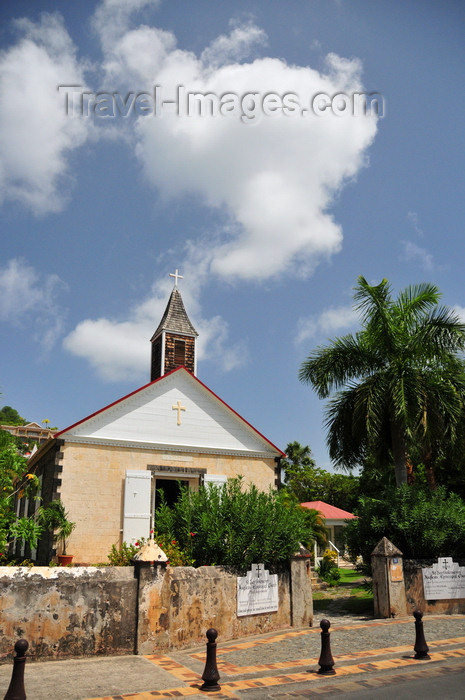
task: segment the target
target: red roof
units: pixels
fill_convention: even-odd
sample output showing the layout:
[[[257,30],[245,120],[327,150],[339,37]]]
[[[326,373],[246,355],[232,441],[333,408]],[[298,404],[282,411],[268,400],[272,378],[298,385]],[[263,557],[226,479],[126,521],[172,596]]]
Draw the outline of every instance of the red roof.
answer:
[[[349,512],[326,503],[321,501],[315,501],[311,502],[301,503],[301,506],[307,508],[317,510],[323,515],[324,519],[340,519],[338,520],[353,519],[357,517],[357,516]]]

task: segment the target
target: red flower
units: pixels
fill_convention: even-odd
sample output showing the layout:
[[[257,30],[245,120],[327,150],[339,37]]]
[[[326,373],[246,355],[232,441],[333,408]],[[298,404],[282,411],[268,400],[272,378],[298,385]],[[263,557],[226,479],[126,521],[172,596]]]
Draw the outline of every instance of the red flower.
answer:
[[[191,537],[194,537],[196,534],[197,533],[191,532],[190,533]]]
[[[138,547],[140,543],[138,541],[137,543],[136,541],[135,546]]]
[[[171,544],[172,543],[174,545],[176,545],[177,541],[176,543],[176,540],[172,540]]]

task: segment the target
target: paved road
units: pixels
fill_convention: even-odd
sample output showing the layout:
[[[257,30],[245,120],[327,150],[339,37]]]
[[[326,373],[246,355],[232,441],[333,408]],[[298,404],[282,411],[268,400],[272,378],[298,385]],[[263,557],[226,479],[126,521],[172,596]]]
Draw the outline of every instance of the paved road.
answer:
[[[465,696],[465,664],[460,664],[433,667],[417,672],[420,676],[412,674],[392,674],[379,678],[367,679],[365,689],[360,682],[355,689],[343,684],[333,692],[324,695],[332,700],[392,700],[394,695],[397,700],[412,700],[412,698],[423,698],[427,700],[462,700]],[[293,693],[290,697],[294,700],[310,696]],[[284,696],[277,695],[276,699],[280,697],[284,700]]]
[[[465,615],[448,616],[424,617],[424,629],[431,659],[427,661],[414,660],[415,628],[413,618],[377,621],[361,619],[334,618],[331,628],[331,649],[335,664],[336,675],[320,676],[318,661],[321,649],[320,628],[290,629],[276,633],[222,643],[219,635],[217,656],[221,690],[208,695],[218,698],[245,698],[252,700],[271,698],[278,700],[325,696],[330,698],[356,700],[364,698],[382,699],[396,695],[396,700],[421,696],[438,700],[465,697]],[[148,656],[102,657],[52,662],[27,662],[25,672],[25,683],[28,700],[149,700],[155,698],[176,697],[206,698],[200,689],[205,662],[205,644],[198,648]],[[11,675],[12,663],[0,665],[0,698],[4,697]]]

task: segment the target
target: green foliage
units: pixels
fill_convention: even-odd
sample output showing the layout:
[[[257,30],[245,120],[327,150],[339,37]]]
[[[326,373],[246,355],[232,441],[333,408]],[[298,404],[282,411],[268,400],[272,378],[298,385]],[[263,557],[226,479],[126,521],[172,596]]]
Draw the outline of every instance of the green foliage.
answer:
[[[401,550],[405,558],[437,558],[443,556],[463,556],[463,543],[465,539],[465,503],[458,495],[449,493],[441,486],[435,492],[424,486],[413,485],[409,487],[405,485],[399,488],[389,487],[376,498],[361,498],[356,512],[359,518],[349,522],[344,530],[345,541],[353,561],[361,554],[364,564],[363,572],[370,574],[371,568],[371,553],[380,540],[385,536],[397,547]]]
[[[299,549],[300,543],[307,540],[309,534],[305,524],[305,517],[300,507],[284,493],[278,491],[260,492],[253,484],[244,490],[241,477],[229,480],[224,486],[209,485],[201,486],[197,492],[181,486],[179,499],[171,508],[163,501],[157,509],[155,517],[158,532],[177,542],[197,566],[206,565],[229,565],[241,570],[250,568],[251,563],[263,563],[268,566],[283,564]]]
[[[9,406],[4,406],[0,410],[0,424],[5,425],[23,425],[27,423],[27,421],[19,415],[19,414],[16,410]]]
[[[123,542],[121,546],[113,544],[110,552],[108,556],[109,564],[112,566],[130,566],[133,558],[140,550],[142,545],[140,542],[138,547],[134,544],[130,544]]]
[[[333,620],[333,614],[338,615],[342,614],[353,615],[373,615],[373,594],[371,590],[366,587],[365,582],[362,582],[360,573],[343,568],[338,570],[340,575],[340,580],[333,586],[331,586],[325,590],[318,590],[313,593],[313,602],[314,612]]]
[[[316,469],[316,464],[311,454],[311,450],[308,445],[302,446],[299,442],[296,441],[288,443],[285,450],[286,454],[286,459],[281,460],[281,466],[284,470],[285,478],[285,487],[289,493],[293,494],[299,502],[303,502],[317,499],[307,497],[313,485],[313,480]]]
[[[19,538],[17,539],[25,540],[31,547],[35,547],[44,529],[32,518],[23,517],[17,519],[10,527],[9,533],[10,537]]]
[[[337,566],[335,554],[332,550],[326,550],[323,557],[316,570],[319,577],[326,582],[332,587],[338,585],[341,578],[341,574]]]
[[[306,508],[302,508],[307,533],[307,539],[301,542],[307,549],[312,550],[315,542],[321,546],[326,546],[328,538],[324,520],[321,515],[320,512],[314,509]]]
[[[183,552],[175,540],[171,540],[165,535],[161,535],[154,532],[152,537],[168,558],[168,563],[172,566],[191,566],[193,562],[187,553]],[[140,540],[133,544],[129,544],[125,542],[119,547],[113,544],[108,558],[111,566],[128,566],[132,565],[132,561],[135,556],[148,541],[144,538],[140,538]]]
[[[465,401],[465,369],[461,353],[465,347],[465,325],[453,311],[439,305],[440,293],[436,286],[427,283],[410,286],[393,299],[391,287],[386,279],[373,287],[360,275],[354,293],[355,309],[359,312],[363,328],[358,333],[334,339],[329,346],[317,348],[301,366],[299,378],[312,385],[320,398],[330,398],[326,412],[327,439],[331,458],[341,467],[349,469],[363,464],[367,459],[383,470],[391,469],[394,464],[397,485],[407,482],[407,464],[412,458],[429,466],[431,484],[432,454],[440,452],[440,447],[456,439]]]
[[[191,566],[194,564],[194,560],[188,552],[181,549],[178,542],[174,539],[170,539],[168,535],[155,532],[153,538],[158,545],[168,557],[168,564],[172,566]]]
[[[50,504],[45,508],[39,507],[33,516],[17,518],[15,511],[15,499],[35,499],[39,485],[39,480],[35,474],[28,472],[28,460],[18,451],[17,440],[6,431],[0,431],[0,556],[6,557],[9,543],[14,539],[22,540],[32,548],[36,547],[39,538],[46,529],[55,530],[55,536],[57,540],[62,541],[65,548],[66,541],[74,526],[68,519],[61,502],[57,501]]]
[[[331,473],[316,466],[309,447],[294,441],[286,446],[285,450],[287,458],[281,462],[285,473],[285,489],[296,497],[300,503],[319,500],[351,512],[356,505],[359,493],[359,482],[358,477],[335,473]]]
[[[16,495],[19,498],[34,498],[39,482],[35,475],[28,473],[28,460],[20,454],[17,448],[15,438],[5,431],[0,431],[0,553],[4,556],[8,548],[8,544],[13,538],[19,536],[14,532],[23,532],[25,541],[32,547],[37,543],[37,532],[35,527],[26,525],[23,519],[17,520],[14,508]]]
[[[70,521],[69,516],[64,507],[63,503],[59,500],[54,500],[46,506],[39,509],[38,514],[38,521],[43,530],[52,531],[55,544],[61,544],[62,550],[62,554],[66,555],[66,547],[68,539],[76,526],[76,523]]]

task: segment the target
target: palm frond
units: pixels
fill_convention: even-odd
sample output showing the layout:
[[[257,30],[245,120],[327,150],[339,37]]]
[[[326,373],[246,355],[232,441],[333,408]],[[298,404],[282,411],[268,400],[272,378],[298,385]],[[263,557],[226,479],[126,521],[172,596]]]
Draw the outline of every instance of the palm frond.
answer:
[[[421,284],[411,285],[399,293],[397,300],[395,305],[400,313],[401,317],[409,318],[418,318],[418,316],[428,311],[428,309],[433,308],[437,305],[441,295],[437,286],[429,283],[419,283]]]
[[[363,328],[358,333],[334,339],[330,345],[318,348],[302,363],[299,374],[300,380],[311,384],[320,398],[330,398],[325,415],[327,442],[332,460],[340,467],[350,469],[368,458],[372,464],[391,465],[395,462],[397,483],[405,479],[407,454],[421,455],[433,445],[438,453],[437,445],[456,440],[465,424],[465,362],[462,354],[465,350],[465,324],[453,310],[439,305],[440,293],[436,285],[425,283],[408,286],[393,302],[390,284],[385,278],[379,285],[371,285],[360,275],[354,294],[355,307],[360,313]]]
[[[335,339],[330,346],[317,348],[302,364],[299,373],[300,381],[311,384],[320,398],[326,398],[334,390],[338,390],[354,379],[365,376],[367,372],[373,371],[373,367],[377,367],[379,363],[376,353],[370,348],[365,346],[358,335],[348,335]]]

